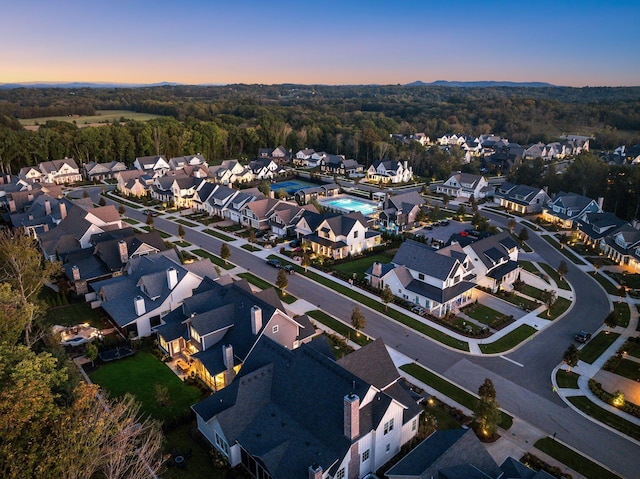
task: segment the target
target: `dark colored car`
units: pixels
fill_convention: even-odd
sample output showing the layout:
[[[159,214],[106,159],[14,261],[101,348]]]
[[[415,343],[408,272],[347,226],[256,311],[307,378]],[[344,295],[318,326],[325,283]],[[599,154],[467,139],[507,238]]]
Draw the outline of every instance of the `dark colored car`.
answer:
[[[296,248],[300,246],[301,246],[301,240],[299,238],[292,240],[289,244],[289,246],[292,248]]]
[[[281,268],[287,272],[287,273],[292,274],[295,272],[295,268],[291,265],[283,265]]]
[[[275,259],[268,259],[267,262],[267,264],[271,266],[280,269],[278,268],[282,268],[282,264],[279,260]]]
[[[152,210],[146,209],[145,211],[144,209],[144,214],[149,215],[147,216],[157,217],[158,215],[158,213],[157,212]]]
[[[445,226],[450,224],[449,220],[440,220],[440,225]]]
[[[576,341],[581,343],[585,343],[591,338],[592,334],[582,330],[575,335],[575,339]]]

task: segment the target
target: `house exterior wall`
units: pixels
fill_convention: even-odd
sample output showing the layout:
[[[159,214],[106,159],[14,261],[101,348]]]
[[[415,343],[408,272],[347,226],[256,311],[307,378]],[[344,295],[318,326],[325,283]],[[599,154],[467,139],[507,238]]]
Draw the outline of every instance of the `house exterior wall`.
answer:
[[[263,334],[271,339],[272,339],[288,349],[294,349],[297,335],[298,335],[298,327],[294,324],[280,312],[276,312],[267,323],[264,329]]]

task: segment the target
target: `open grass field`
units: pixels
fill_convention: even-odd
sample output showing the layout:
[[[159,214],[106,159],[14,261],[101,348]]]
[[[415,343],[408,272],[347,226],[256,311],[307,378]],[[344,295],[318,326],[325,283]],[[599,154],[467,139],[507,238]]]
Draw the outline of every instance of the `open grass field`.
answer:
[[[127,120],[146,121],[157,118],[161,118],[162,116],[153,114],[141,113],[125,110],[98,110],[96,115],[88,116],[60,116],[25,119],[19,120],[22,125],[32,130],[37,130],[40,125],[45,123],[50,120],[57,121],[63,121],[76,124],[80,128],[91,126],[99,126],[121,120],[123,118]]]

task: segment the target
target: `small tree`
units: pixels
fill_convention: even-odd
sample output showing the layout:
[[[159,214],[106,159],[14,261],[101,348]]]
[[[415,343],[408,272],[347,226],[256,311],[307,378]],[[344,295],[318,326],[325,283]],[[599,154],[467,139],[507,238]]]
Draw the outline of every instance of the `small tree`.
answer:
[[[446,209],[450,201],[450,199],[449,195],[445,194],[443,194],[442,199],[443,204]]]
[[[126,211],[126,209],[124,205],[119,205],[118,210],[118,211],[121,216],[125,215]]]
[[[247,238],[249,243],[253,244],[256,240],[256,236],[255,229],[251,228],[250,228],[248,232],[248,236]]]
[[[562,281],[564,276],[568,271],[568,267],[566,261],[562,260],[559,265],[558,268],[557,272],[561,281]]]
[[[280,269],[277,276],[276,282],[276,286],[281,290],[283,295],[286,295],[285,290],[288,285],[288,275],[286,271],[284,269]]]
[[[566,363],[568,367],[567,372],[571,372],[571,368],[575,367],[578,363],[579,357],[579,352],[577,348],[574,344],[570,344],[566,351],[564,353],[562,359]]]
[[[363,329],[366,324],[366,319],[364,315],[357,305],[353,310],[351,316],[351,323],[355,330],[359,330]]]
[[[559,240],[561,247],[561,249],[563,249],[565,245],[569,242],[569,238],[567,234],[565,233],[564,233],[560,235]]]
[[[615,311],[611,311],[605,318],[604,320],[604,324],[608,327],[609,331],[610,332],[612,328],[614,328],[618,326],[618,319],[615,313]]]
[[[602,261],[600,258],[596,258],[593,260],[594,274],[594,275],[597,274],[599,269],[602,265]]]
[[[220,252],[220,256],[225,262],[225,264],[228,263],[228,259],[229,259],[231,255],[231,251],[229,247],[225,242],[221,246]]]
[[[94,361],[98,356],[98,349],[96,345],[92,343],[88,343],[85,349],[85,355],[90,361],[91,359],[92,366],[94,365]]]
[[[521,242],[522,243],[526,242],[529,239],[529,235],[528,231],[526,227],[522,227],[522,228],[519,233],[518,238]]]
[[[472,194],[469,199],[469,203],[473,213],[477,212],[478,208],[478,205],[474,195]]]
[[[154,388],[155,398],[156,401],[159,406],[165,408],[170,405],[170,397],[169,390],[168,386],[161,384],[155,384]]]
[[[153,216],[147,214],[146,225],[153,229],[154,221]]]
[[[547,307],[547,317],[551,316],[550,315],[552,306],[555,304],[557,297],[557,293],[553,290],[544,290],[541,295],[541,299]]]
[[[516,226],[516,220],[512,218],[511,218],[508,223],[508,227],[510,231],[511,234],[513,234]]]
[[[271,187],[270,183],[267,181],[262,181],[258,187],[259,191],[264,195],[267,197],[270,197]]]
[[[394,296],[392,291],[389,285],[387,284],[386,284],[383,289],[381,295],[381,299],[382,301],[385,305],[385,311],[389,310],[388,309],[388,303],[392,301]]]
[[[100,197],[99,201],[98,202],[99,206],[103,207],[104,206],[106,205],[106,201],[104,197]]]
[[[500,414],[499,405],[496,399],[496,392],[492,382],[489,378],[485,378],[484,382],[479,388],[478,392],[479,398],[475,412],[475,418],[482,435],[488,438],[494,437],[496,433],[498,423],[500,419]]]
[[[186,233],[184,228],[182,224],[179,224],[178,227],[178,231],[177,231],[180,241],[182,241]]]
[[[89,194],[87,190],[85,189],[83,192],[83,198],[89,198]]]
[[[459,219],[460,220],[464,219],[466,212],[465,206],[462,204],[460,204],[456,212],[456,214]]]
[[[312,263],[312,262],[310,254],[306,251],[302,253],[301,261],[301,265],[305,270],[305,274],[308,270],[308,268]]]

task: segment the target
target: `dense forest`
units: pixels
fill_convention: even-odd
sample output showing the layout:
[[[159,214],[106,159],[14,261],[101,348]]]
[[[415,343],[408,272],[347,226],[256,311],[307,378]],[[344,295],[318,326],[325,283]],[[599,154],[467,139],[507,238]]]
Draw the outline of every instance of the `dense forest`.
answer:
[[[169,86],[134,88],[21,88],[0,90],[0,164],[11,171],[49,159],[75,157],[79,162],[120,160],[130,165],[137,156],[163,154],[168,157],[201,153],[213,163],[232,158],[247,159],[255,156],[259,148],[283,145],[294,152],[307,147],[353,158],[366,165],[379,158],[409,160],[418,176],[441,179],[455,169],[477,171],[478,165],[461,165],[462,152],[454,149],[448,154],[435,147],[426,150],[417,143],[403,144],[390,140],[391,133],[409,134],[423,132],[433,139],[448,133],[476,135],[492,133],[526,146],[531,143],[556,141],[562,133],[594,136],[590,148],[609,150],[621,145],[640,143],[640,88],[492,87],[402,86],[238,85],[220,86]],[[636,210],[635,189],[628,186],[636,172],[614,172],[615,168],[596,162],[600,169],[584,192],[593,196],[606,196],[611,208]],[[164,116],[147,122],[121,120],[98,127],[81,128],[75,123],[49,120],[41,124],[37,131],[26,130],[17,119],[57,116],[93,115],[100,110],[127,110]],[[531,184],[545,183],[553,191],[580,188],[575,181],[565,184],[565,178],[572,178],[573,169],[561,177],[540,162],[531,162],[510,173],[513,178]],[[614,184],[618,198],[612,201],[607,193]],[[620,213],[630,217],[634,211]],[[625,186],[618,184],[624,176]]]

